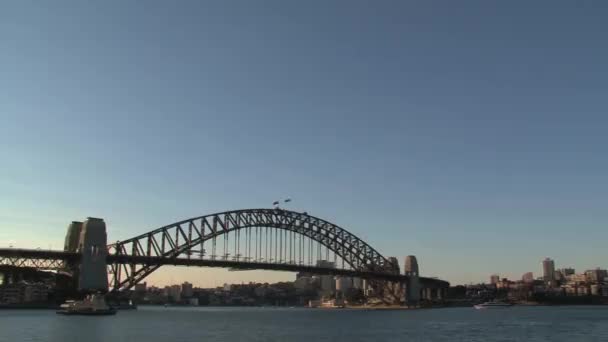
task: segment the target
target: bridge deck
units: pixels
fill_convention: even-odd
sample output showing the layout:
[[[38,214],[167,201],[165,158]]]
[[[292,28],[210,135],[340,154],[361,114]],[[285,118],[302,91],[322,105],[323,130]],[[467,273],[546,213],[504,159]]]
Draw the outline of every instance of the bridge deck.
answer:
[[[175,258],[152,257],[121,255],[107,255],[108,264],[117,263],[121,264],[160,265],[227,268],[241,270],[268,270],[311,273],[321,275],[333,275],[353,277],[359,277],[365,279],[379,279],[400,282],[408,280],[408,276],[388,273],[335,268],[328,268],[290,263],[269,263],[245,261],[191,258],[180,257]],[[55,261],[74,262],[80,260],[80,254],[54,250],[0,248],[0,264],[27,267],[45,268],[47,264],[52,270],[62,267]],[[425,287],[447,287],[450,283],[434,278],[420,277],[420,284]],[[24,260],[35,261],[32,263],[23,263]],[[45,264],[41,261],[50,261]]]

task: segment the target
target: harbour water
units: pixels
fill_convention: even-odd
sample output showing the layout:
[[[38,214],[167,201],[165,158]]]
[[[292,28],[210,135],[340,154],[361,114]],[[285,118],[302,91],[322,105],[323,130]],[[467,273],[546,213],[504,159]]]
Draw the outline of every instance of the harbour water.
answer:
[[[61,316],[50,310],[0,310],[0,341],[35,341],[68,342],[73,341],[108,342],[215,341],[387,341],[608,341],[608,306],[564,306],[560,307],[516,307],[500,310],[476,310],[472,308],[458,308],[382,311],[306,309],[302,308],[178,307],[141,307],[137,310],[119,312],[116,316],[98,317]]]

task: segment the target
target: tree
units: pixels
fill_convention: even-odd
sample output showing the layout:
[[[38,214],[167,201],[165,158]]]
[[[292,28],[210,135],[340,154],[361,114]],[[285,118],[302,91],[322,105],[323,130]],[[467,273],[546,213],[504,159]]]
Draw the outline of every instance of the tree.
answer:
[[[362,303],[365,299],[365,297],[362,289],[352,288],[350,288],[346,290],[344,294],[344,298],[348,303],[353,304],[358,304]]]

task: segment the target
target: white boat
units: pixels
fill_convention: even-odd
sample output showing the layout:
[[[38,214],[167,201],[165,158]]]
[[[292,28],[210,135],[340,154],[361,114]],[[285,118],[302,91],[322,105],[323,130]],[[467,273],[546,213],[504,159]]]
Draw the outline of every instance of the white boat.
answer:
[[[68,315],[112,315],[116,314],[116,310],[110,307],[106,304],[103,296],[101,295],[92,294],[87,296],[84,300],[80,301],[73,301],[71,300],[61,305],[60,310],[57,311],[57,314]]]
[[[505,308],[510,307],[513,305],[509,303],[508,303],[492,301],[488,302],[485,302],[481,304],[474,305],[475,310],[476,309],[488,309]]]
[[[343,300],[335,299],[331,299],[329,300],[310,300],[309,303],[308,307],[311,308],[345,308],[345,304]]]

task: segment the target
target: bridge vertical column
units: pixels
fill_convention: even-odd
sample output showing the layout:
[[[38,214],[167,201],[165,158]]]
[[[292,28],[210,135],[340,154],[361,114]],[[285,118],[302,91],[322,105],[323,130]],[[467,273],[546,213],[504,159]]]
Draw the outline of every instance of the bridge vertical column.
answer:
[[[81,255],[81,260],[78,279],[78,287],[79,291],[90,292],[94,292],[98,291],[107,292],[108,288],[107,267],[106,259],[107,251],[106,247],[107,243],[106,225],[103,219],[89,217],[83,224],[81,230],[79,240],[78,251]]]
[[[405,303],[408,307],[411,306],[418,306],[420,301],[420,290],[419,273],[418,264],[415,256],[411,255],[406,257],[405,262],[405,275],[409,276],[406,284]]]

